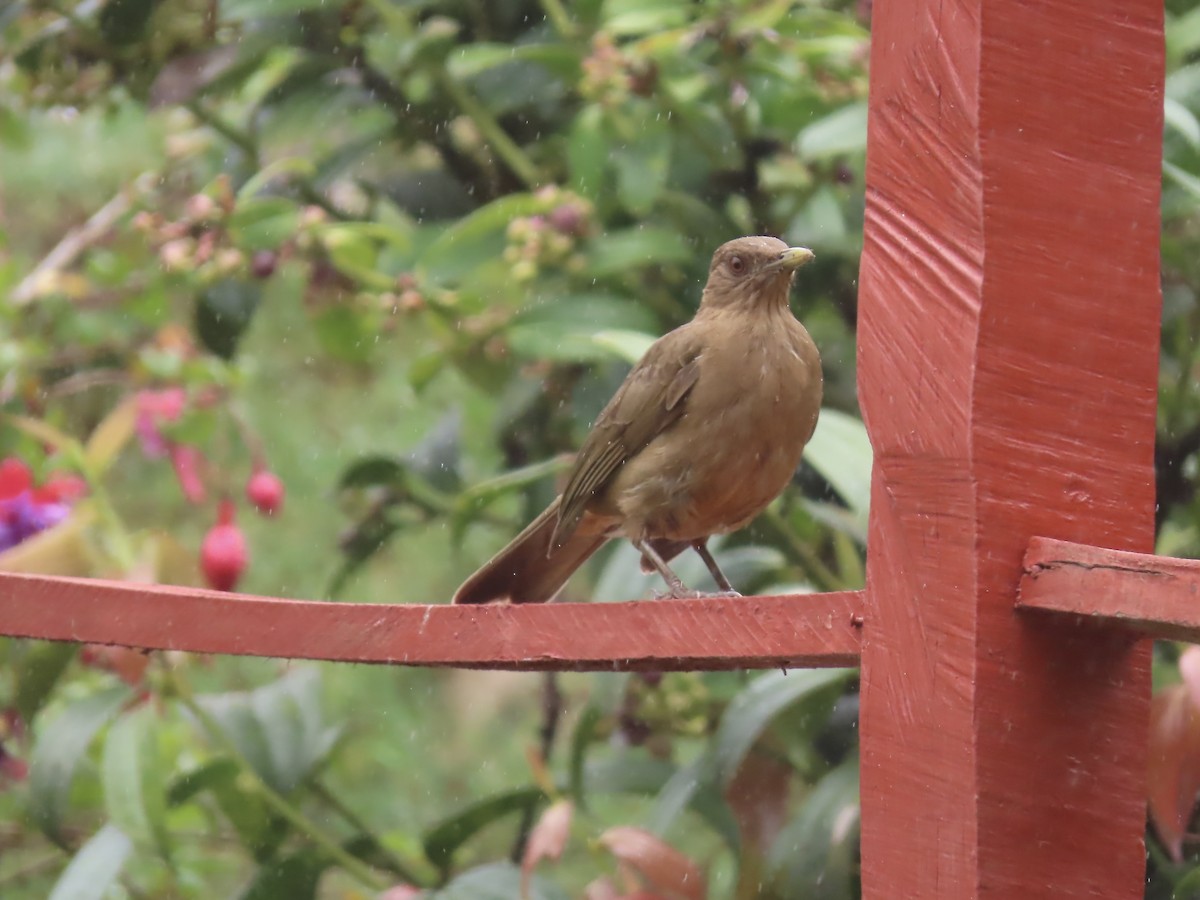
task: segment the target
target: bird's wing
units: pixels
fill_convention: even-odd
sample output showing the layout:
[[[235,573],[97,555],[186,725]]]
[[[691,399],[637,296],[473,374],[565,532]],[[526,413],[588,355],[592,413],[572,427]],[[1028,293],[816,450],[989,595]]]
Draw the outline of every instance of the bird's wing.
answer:
[[[551,540],[551,546],[558,546],[568,539],[583,516],[586,505],[624,463],[674,423],[685,411],[687,397],[699,377],[700,342],[690,326],[685,325],[661,338],[650,347],[597,418],[577,455],[560,503],[558,523]]]

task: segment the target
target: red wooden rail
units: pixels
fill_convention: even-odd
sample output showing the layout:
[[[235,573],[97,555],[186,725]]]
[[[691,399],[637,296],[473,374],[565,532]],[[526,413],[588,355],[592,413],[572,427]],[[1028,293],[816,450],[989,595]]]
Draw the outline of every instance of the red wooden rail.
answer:
[[[386,605],[300,601],[221,593],[201,589],[0,573],[0,631],[13,636],[197,652],[393,664],[534,670],[703,670],[766,667],[844,666],[857,664],[862,597],[856,592],[745,598],[733,603],[722,599],[520,606]]]

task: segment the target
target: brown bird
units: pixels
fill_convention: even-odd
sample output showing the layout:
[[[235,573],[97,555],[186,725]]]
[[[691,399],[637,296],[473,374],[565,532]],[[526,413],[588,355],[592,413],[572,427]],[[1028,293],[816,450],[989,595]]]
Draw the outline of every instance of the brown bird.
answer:
[[[692,320],[654,342],[597,418],[577,455],[563,493],[510,543],[463,583],[454,596],[454,603],[532,603],[553,600],[572,573],[609,539],[624,536],[643,553],[642,569],[659,571],[675,598],[694,597],[666,563],[689,546],[697,551],[723,593],[736,593],[705,546],[708,536],[736,531],[757,516],[787,485],[815,428],[822,396],[822,374],[818,350],[806,330],[789,310],[789,290],[795,270],[812,260],[813,253],[770,237],[744,237],[723,244],[714,254],[698,311]]]

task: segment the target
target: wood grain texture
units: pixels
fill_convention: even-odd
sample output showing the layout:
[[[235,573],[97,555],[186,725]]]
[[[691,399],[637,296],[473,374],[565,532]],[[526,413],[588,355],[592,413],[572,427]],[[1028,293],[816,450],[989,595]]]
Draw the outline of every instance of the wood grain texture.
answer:
[[[518,606],[385,605],[284,600],[177,587],[0,573],[0,632],[9,636],[210,653],[411,665],[533,670],[699,670],[856,665],[863,597],[857,592],[743,598]]]
[[[1162,5],[1151,0],[895,0],[874,5],[865,241],[860,290],[859,379],[861,403],[875,449],[862,690],[863,881],[865,898],[1136,897],[1142,896],[1147,654],[1124,634],[1016,614],[1014,605],[1026,543],[1034,533],[1137,550],[1150,549],[1153,529],[1153,449],[1159,312],[1158,247],[1163,58]]]
[[[1113,550],[1044,538],[1033,538],[1025,557],[1025,570],[1020,583],[1019,609],[1070,614],[1077,623],[1102,621],[1121,626],[1138,636],[1200,643],[1200,561]]]

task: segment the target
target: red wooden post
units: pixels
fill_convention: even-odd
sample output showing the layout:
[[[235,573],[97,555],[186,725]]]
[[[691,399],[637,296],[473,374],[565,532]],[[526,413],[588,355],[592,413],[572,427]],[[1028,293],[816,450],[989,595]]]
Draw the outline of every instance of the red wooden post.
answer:
[[[875,449],[862,700],[863,883],[866,897],[1141,897],[1149,650],[1123,634],[1014,612],[1025,544],[1036,534],[1139,550],[1151,549],[1154,504],[1152,470],[1159,315],[1158,248],[1163,43],[1162,0],[891,0],[877,3],[873,25],[865,248],[861,276],[859,392]]]

